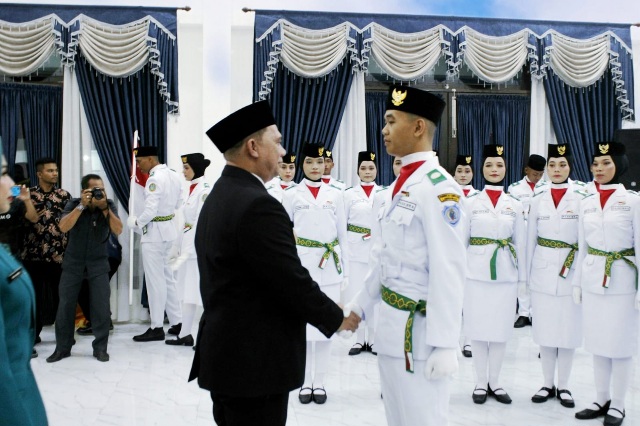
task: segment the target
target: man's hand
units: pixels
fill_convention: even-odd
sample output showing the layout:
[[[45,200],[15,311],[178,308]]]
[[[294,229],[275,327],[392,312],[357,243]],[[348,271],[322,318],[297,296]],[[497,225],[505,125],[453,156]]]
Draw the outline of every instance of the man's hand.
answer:
[[[81,196],[80,202],[84,207],[88,207],[91,203],[92,199],[91,191],[90,189],[86,189],[82,191]]]
[[[137,217],[132,215],[133,216],[129,216],[127,220],[127,224],[129,228],[133,229],[137,228]]]
[[[362,311],[359,306],[350,303],[343,308],[344,319],[337,333],[340,336],[344,338],[349,338],[357,329],[361,320]],[[356,314],[359,310],[360,315]]]
[[[457,349],[441,348],[434,348],[434,349],[426,361],[425,371],[424,373],[427,380],[438,380],[454,374],[458,371]]]
[[[22,185],[20,188],[20,193],[17,198],[25,202],[31,198],[30,195],[30,191],[28,187],[25,186],[27,185]]]

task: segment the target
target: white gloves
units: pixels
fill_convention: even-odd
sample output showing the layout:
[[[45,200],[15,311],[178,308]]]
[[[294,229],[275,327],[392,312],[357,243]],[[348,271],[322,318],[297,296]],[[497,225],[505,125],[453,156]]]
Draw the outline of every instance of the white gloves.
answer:
[[[573,288],[573,299],[574,303],[578,305],[582,303],[582,291],[581,287],[575,286]]]
[[[168,257],[168,263],[172,263],[172,264],[177,260],[180,255],[180,248],[177,244],[173,244],[169,252]]]
[[[519,281],[518,284],[518,298],[523,299],[527,299],[526,298],[529,293],[529,289],[526,281]]]
[[[138,217],[131,215],[133,216],[129,216],[127,220],[127,224],[129,228],[133,229],[137,228],[137,222],[136,224],[137,218]]]
[[[342,282],[340,290],[343,291],[345,291],[349,285],[349,280],[348,278],[344,278]]]
[[[437,380],[455,374],[458,370],[457,350],[448,348],[435,348],[426,361],[425,372],[424,372],[426,380]]]
[[[179,270],[182,265],[188,260],[189,256],[185,254],[181,254],[175,258],[173,258],[173,260],[170,265],[173,271],[175,271]]]
[[[361,307],[354,303],[350,302],[343,307],[343,315],[346,319],[352,311],[362,319],[363,311]],[[337,333],[341,338],[348,339],[353,335],[353,332],[349,330],[343,330]]]

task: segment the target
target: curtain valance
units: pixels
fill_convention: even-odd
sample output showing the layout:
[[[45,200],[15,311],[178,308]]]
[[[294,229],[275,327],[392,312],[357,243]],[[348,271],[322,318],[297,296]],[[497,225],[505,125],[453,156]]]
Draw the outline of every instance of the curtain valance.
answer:
[[[259,81],[254,82],[259,98],[267,98],[273,74],[279,63],[296,75],[310,76],[309,69],[317,70],[315,77],[329,73],[349,51],[355,68],[360,71],[367,71],[370,58],[392,79],[409,83],[430,74],[441,60],[445,60],[448,77],[456,77],[462,65],[467,66],[478,79],[490,83],[505,83],[510,81],[528,65],[532,78],[544,79],[548,68],[569,87],[587,88],[601,80],[607,70],[611,70],[616,88],[616,96],[624,118],[631,118],[633,114],[632,84],[633,78],[629,25],[557,23],[557,29],[549,22],[480,19],[424,16],[344,14],[256,11],[256,26],[255,74]],[[323,23],[335,24],[330,27],[322,28]]]
[[[157,87],[171,113],[178,113],[177,45],[176,36],[152,16],[148,15],[131,22],[114,24],[100,21],[82,14],[76,16],[68,24],[54,13],[28,22],[14,23],[0,20],[0,74],[13,77],[28,76],[44,66],[54,52],[60,55],[63,65],[74,66],[80,51],[82,56],[98,73],[111,78],[125,78],[136,74],[148,64],[152,74],[156,76]],[[5,13],[0,12],[1,19]],[[165,22],[168,18],[163,14]]]

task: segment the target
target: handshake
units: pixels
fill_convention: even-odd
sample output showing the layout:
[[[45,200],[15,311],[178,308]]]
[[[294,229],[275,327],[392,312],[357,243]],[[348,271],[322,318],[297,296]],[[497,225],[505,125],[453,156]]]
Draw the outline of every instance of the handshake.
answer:
[[[349,303],[343,307],[344,319],[337,333],[340,336],[344,338],[350,338],[357,329],[361,320],[363,313],[362,309],[357,305],[353,303]]]

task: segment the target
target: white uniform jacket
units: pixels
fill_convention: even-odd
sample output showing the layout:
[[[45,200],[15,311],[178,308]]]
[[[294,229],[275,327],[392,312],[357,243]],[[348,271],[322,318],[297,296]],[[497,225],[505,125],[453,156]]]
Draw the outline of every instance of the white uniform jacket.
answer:
[[[578,190],[575,185],[569,183],[561,186],[568,188],[556,209],[552,197],[551,188],[560,187],[552,184],[544,191],[536,194],[532,199],[527,226],[527,271],[529,290],[556,296],[568,296],[572,294],[572,284],[577,264],[578,252],[575,251],[573,264],[566,272],[565,277],[560,275],[565,261],[571,250],[570,248],[556,248],[546,247],[538,244],[538,238],[563,242],[572,245],[578,245],[578,234],[579,210],[580,202],[587,194]]]
[[[330,179],[328,183],[327,183],[323,181],[323,183],[328,184],[326,185],[332,186],[344,192],[346,189],[346,185],[343,181],[336,179],[331,176],[330,175]],[[326,175],[321,178],[326,179]]]
[[[292,181],[288,183],[283,183],[280,177],[275,177],[275,178],[266,183],[265,186],[270,195],[271,195],[275,198],[282,204],[284,196],[285,189],[281,188],[283,184],[289,187],[298,185]]]
[[[583,291],[598,294],[609,294],[614,295],[635,293],[638,285],[636,271],[623,260],[614,260],[611,269],[611,278],[607,288],[603,287],[606,256],[588,254],[588,247],[608,252],[616,252],[631,248],[635,249],[636,256],[625,257],[637,266],[637,256],[640,251],[640,198],[636,194],[627,192],[622,184],[615,185],[606,185],[606,189],[616,188],[615,192],[609,197],[603,209],[600,204],[599,194],[590,194],[581,201],[579,213],[579,244],[578,271],[572,285],[581,286]]]
[[[176,172],[170,169],[164,164],[159,164],[151,169],[145,186],[144,195],[145,200],[144,207],[144,211],[137,217],[137,225],[144,231],[140,242],[151,242],[174,241],[177,236],[176,223],[175,218],[168,220],[157,220],[163,218],[168,218],[175,214],[182,204],[181,194],[182,188],[182,181]],[[153,218],[158,218],[155,222]]]
[[[309,271],[312,277],[320,286],[334,284],[341,282],[348,276],[348,267],[349,259],[348,255],[346,222],[344,212],[342,193],[339,189],[325,184],[321,185],[316,199],[303,180],[299,185],[287,189],[284,196],[283,205],[293,224],[296,237],[315,241],[326,244],[338,239],[339,244],[334,250],[338,255],[342,273],[338,272],[333,256],[329,256],[323,268],[319,268],[326,249],[297,245],[298,254],[302,263]]]
[[[345,215],[348,229],[350,225],[360,228],[365,228],[371,230],[373,219],[372,211],[374,199],[379,186],[374,184],[369,197],[365,192],[361,185],[355,186],[348,189],[344,192],[344,197]],[[367,263],[369,259],[369,253],[372,243],[370,232],[366,234],[347,229],[348,233],[349,252],[350,260],[360,262]]]
[[[496,261],[496,279],[491,281],[491,259],[497,246],[496,244],[480,245],[468,245],[467,258],[468,265],[467,278],[473,280],[489,282],[506,282],[515,284],[519,281],[524,283],[526,279],[526,236],[523,207],[521,202],[513,196],[503,192],[494,207],[485,189],[467,198],[464,204],[467,221],[467,229],[470,237],[482,237],[495,240],[512,238],[512,244],[516,251],[517,262],[508,246],[498,249]]]
[[[425,361],[432,347],[457,348],[461,319],[466,262],[464,234],[461,222],[465,220],[459,204],[463,194],[459,186],[439,164],[433,152],[420,152],[403,157],[403,165],[418,160],[426,160],[405,182],[392,199],[394,183],[386,190],[380,192],[383,201],[372,229],[374,243],[370,253],[370,269],[365,279],[365,287],[356,297],[356,303],[364,309],[381,299],[382,285],[393,291],[416,301],[426,300],[426,317],[416,313],[413,324],[413,359]],[[383,301],[380,305],[379,316],[376,332],[376,346],[378,353],[404,359],[404,336],[409,313],[391,306]]]
[[[535,185],[533,190],[529,185],[527,177],[526,176],[521,180],[513,183],[508,187],[507,192],[515,197],[520,200],[523,206],[524,211],[525,215],[525,220],[527,220],[531,200],[535,192],[538,192],[544,189],[548,184],[548,182],[542,179]]]
[[[184,226],[181,234],[178,238],[180,241],[180,255],[192,259],[196,259],[195,245],[194,242],[196,227],[199,215],[204,202],[210,191],[210,185],[204,181],[204,176],[191,180],[190,184],[197,184],[189,195],[189,188],[186,189],[186,193],[183,209]]]

